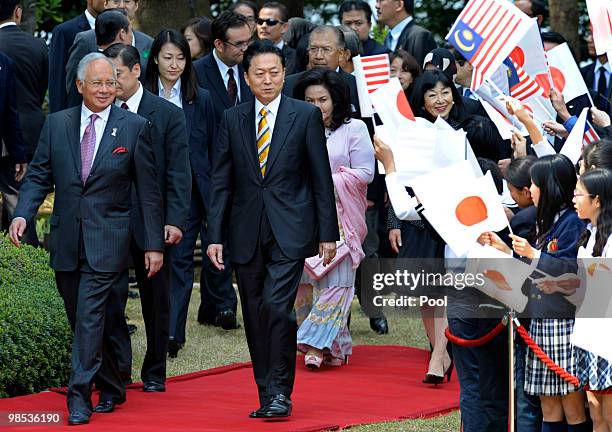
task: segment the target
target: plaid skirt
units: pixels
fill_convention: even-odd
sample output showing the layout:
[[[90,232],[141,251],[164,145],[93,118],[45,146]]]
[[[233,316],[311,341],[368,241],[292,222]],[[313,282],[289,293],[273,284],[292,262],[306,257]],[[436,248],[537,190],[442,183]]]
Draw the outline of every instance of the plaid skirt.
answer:
[[[553,361],[573,375],[577,373],[575,352],[570,342],[570,337],[573,331],[574,319],[531,319],[530,334],[534,340]],[[580,389],[567,382],[552,371],[529,349],[526,356],[524,391],[528,394],[542,396],[562,396]]]
[[[582,384],[588,385],[590,390],[604,390],[612,388],[612,364],[605,359],[578,347],[574,348],[576,354],[577,370],[578,376]]]

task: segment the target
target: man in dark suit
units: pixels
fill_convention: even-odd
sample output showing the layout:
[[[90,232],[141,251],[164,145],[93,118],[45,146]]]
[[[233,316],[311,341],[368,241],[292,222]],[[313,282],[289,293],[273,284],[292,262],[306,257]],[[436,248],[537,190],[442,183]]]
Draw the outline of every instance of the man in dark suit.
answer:
[[[308,52],[309,58],[308,69],[315,67],[322,67],[337,71],[349,87],[352,112],[354,117],[360,117],[360,109],[356,84],[354,76],[342,70],[339,66],[340,56],[345,47],[344,34],[339,28],[333,26],[323,25],[315,28],[309,35],[309,43]],[[286,77],[282,93],[292,98],[295,85],[299,80],[304,72],[300,72]]]
[[[422,65],[426,54],[438,47],[430,31],[418,25],[414,21],[414,0],[376,0],[376,6],[379,24],[388,26],[389,31],[385,40],[385,46],[391,51],[397,51],[400,47],[414,56],[419,64]]]
[[[0,191],[3,201],[2,207],[7,214],[2,215],[6,217],[7,227],[12,219],[16,203],[17,191],[19,184],[25,175],[27,167],[26,149],[21,132],[15,87],[15,65],[12,59],[0,52]]]
[[[249,23],[242,15],[230,12],[223,12],[212,22],[211,31],[214,48],[212,52],[193,64],[199,85],[210,93],[214,110],[214,125],[218,127],[225,110],[253,99],[253,95],[246,82],[241,64],[244,52],[252,41],[252,35]],[[232,283],[232,269],[228,258],[224,270],[218,270],[209,262],[205,260],[202,265],[201,282],[201,302],[198,313],[198,322],[218,326],[226,330],[237,329],[239,325],[236,319],[237,299]],[[207,243],[207,231],[201,229],[201,241],[203,245]],[[202,223],[205,224],[206,215],[202,213]],[[181,291],[180,287],[173,286],[173,291]],[[172,283],[181,283],[173,280]]]
[[[296,59],[296,51],[284,42],[283,37],[289,28],[288,20],[289,16],[288,10],[286,6],[279,2],[266,2],[260,10],[256,22],[256,27],[257,35],[260,40],[269,40],[280,49],[285,59],[286,69],[286,74],[289,75],[295,73],[297,68]]]
[[[104,54],[112,60],[117,71],[118,79],[116,105],[146,118],[152,125],[151,134],[155,159],[158,184],[162,195],[165,246],[164,266],[154,277],[147,279],[146,274],[144,256],[145,235],[143,221],[144,217],[138,206],[132,213],[133,238],[131,244],[131,255],[134,263],[147,337],[147,348],[141,372],[145,392],[165,391],[166,369],[166,358],[168,349],[170,296],[170,248],[181,241],[189,208],[191,189],[191,175],[185,118],[180,108],[144,89],[139,80],[141,72],[139,52],[133,46],[114,44],[105,50]],[[129,335],[124,321],[124,308],[117,312],[117,318],[121,325],[118,330],[122,344],[121,349],[124,353],[131,354]],[[123,306],[127,300],[127,270],[118,289]],[[131,196],[136,199],[134,192]]]
[[[80,102],[80,98],[74,84],[75,80],[76,68],[81,58],[88,53],[93,52],[102,51],[108,46],[114,43],[121,43],[130,44],[138,49],[141,57],[141,68],[143,77],[146,70],[146,64],[153,40],[150,36],[138,31],[133,31],[131,23],[134,5],[139,2],[130,2],[130,10],[126,7],[116,7],[114,0],[109,0],[105,3],[106,9],[100,16],[105,15],[104,23],[96,24],[96,29],[85,31],[76,35],[73,45],[70,49],[66,66],[66,89],[68,96],[67,106],[74,106]],[[123,12],[127,18],[129,27],[124,35],[120,35],[113,23],[119,18],[110,19],[111,16],[106,16],[107,11]],[[122,1],[116,4],[124,5]],[[120,27],[123,29],[123,22]]]
[[[291,395],[294,384],[297,328],[293,307],[306,256],[323,255],[325,264],[331,262],[336,252],[336,242],[339,238],[332,180],[321,113],[316,107],[280,94],[284,77],[284,59],[280,50],[267,41],[256,41],[245,53],[243,63],[249,85],[256,99],[225,112],[213,156],[211,195],[212,206],[209,215],[209,245],[206,253],[217,268],[224,268],[223,244],[225,228],[229,228],[229,244],[237,278],[250,354],[261,407],[249,416],[259,418],[287,417],[292,409]]]
[[[22,12],[19,0],[0,0],[0,50],[10,57],[15,63],[15,81],[19,114],[27,155],[30,159],[34,152],[45,117],[42,107],[47,89],[48,63],[48,50],[43,40],[32,36],[19,28]]]
[[[69,50],[72,45],[77,34],[87,30],[93,30],[95,27],[95,20],[98,14],[104,10],[104,4],[105,0],[87,0],[87,9],[81,14],[72,19],[60,24],[53,29],[49,53],[49,110],[51,114],[66,108],[67,97],[66,90],[66,66],[68,59]]]
[[[211,26],[211,35],[214,47],[213,51],[205,57],[194,62],[193,66],[200,86],[211,93],[215,110],[216,124],[220,123],[224,111],[241,103],[252,100],[253,96],[244,79],[244,72],[241,65],[244,52],[252,41],[252,36],[248,22],[242,15],[227,12],[223,12],[213,22]]]
[[[598,56],[596,54],[592,33],[587,36],[587,45],[589,57],[594,59],[593,63],[581,68],[581,73],[588,88],[594,92],[593,102],[597,108],[610,114],[612,113],[612,82],[610,79],[612,75],[612,67],[606,54]]]
[[[362,45],[363,56],[368,56],[387,53],[388,49],[384,46],[380,44],[370,37],[372,22],[372,10],[369,4],[363,0],[346,0],[341,5],[338,12],[338,17],[342,24],[353,29],[360,38]]]
[[[91,53],[83,58],[78,69],[78,87],[83,96],[83,105],[49,115],[43,128],[38,146],[23,186],[14,219],[10,228],[10,239],[17,247],[27,227],[26,220],[32,220],[48,192],[55,190],[54,208],[50,221],[51,228],[50,239],[51,267],[55,270],[58,289],[64,301],[69,321],[74,331],[72,350],[72,370],[68,386],[69,424],[88,424],[92,411],[91,391],[94,380],[100,392],[100,407],[125,402],[125,387],[121,382],[117,367],[117,361],[108,338],[109,322],[105,316],[113,298],[109,293],[127,266],[131,233],[130,214],[137,205],[144,216],[145,249],[145,265],[151,278],[163,265],[163,232],[161,210],[161,198],[156,180],[155,162],[150,140],[149,123],[145,119],[114,106],[116,75],[112,62],[100,53]],[[138,202],[131,201],[132,186],[136,186]]]

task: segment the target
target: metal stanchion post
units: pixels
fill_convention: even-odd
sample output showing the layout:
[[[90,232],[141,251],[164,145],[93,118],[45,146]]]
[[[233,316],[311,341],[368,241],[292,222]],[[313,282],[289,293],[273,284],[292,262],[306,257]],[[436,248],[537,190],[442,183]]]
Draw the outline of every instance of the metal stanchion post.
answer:
[[[509,432],[515,432],[515,372],[514,338],[515,312],[511,309],[505,318],[507,321],[507,326],[509,334],[508,340],[509,342],[509,407],[508,418]]]

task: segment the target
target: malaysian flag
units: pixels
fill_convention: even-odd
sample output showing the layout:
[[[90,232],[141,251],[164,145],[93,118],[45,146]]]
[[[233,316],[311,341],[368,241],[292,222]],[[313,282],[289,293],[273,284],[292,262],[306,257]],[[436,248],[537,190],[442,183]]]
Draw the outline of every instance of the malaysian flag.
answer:
[[[509,55],[530,28],[530,18],[512,4],[506,0],[470,0],[459,16],[446,38],[463,56],[474,68],[471,90],[475,90],[483,84],[484,80],[491,76]]]
[[[586,122],[586,126],[583,140],[583,144],[584,146],[600,141],[600,137],[599,136],[589,121],[587,120]]]
[[[353,62],[355,69],[354,73],[356,80],[361,113],[363,117],[371,117],[374,113],[369,95],[383,85],[388,83],[391,75],[389,57],[387,53],[380,55],[376,55],[363,57],[357,56],[353,58]]]
[[[544,91],[540,85],[531,77],[524,70],[515,60],[510,57],[504,60],[504,65],[507,67],[508,79],[510,91],[510,96],[520,101],[524,101],[529,98],[535,95],[543,95]]]

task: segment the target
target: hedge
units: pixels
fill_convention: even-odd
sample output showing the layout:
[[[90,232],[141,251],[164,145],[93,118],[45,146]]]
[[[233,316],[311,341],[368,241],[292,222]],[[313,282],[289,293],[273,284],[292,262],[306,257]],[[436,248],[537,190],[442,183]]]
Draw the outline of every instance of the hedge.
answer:
[[[49,266],[49,255],[43,250],[25,246],[18,248],[14,247],[5,235],[0,234],[0,397],[9,397],[37,392],[47,388],[66,385],[70,374],[71,332],[64,309],[63,302],[56,289],[54,273]]]

